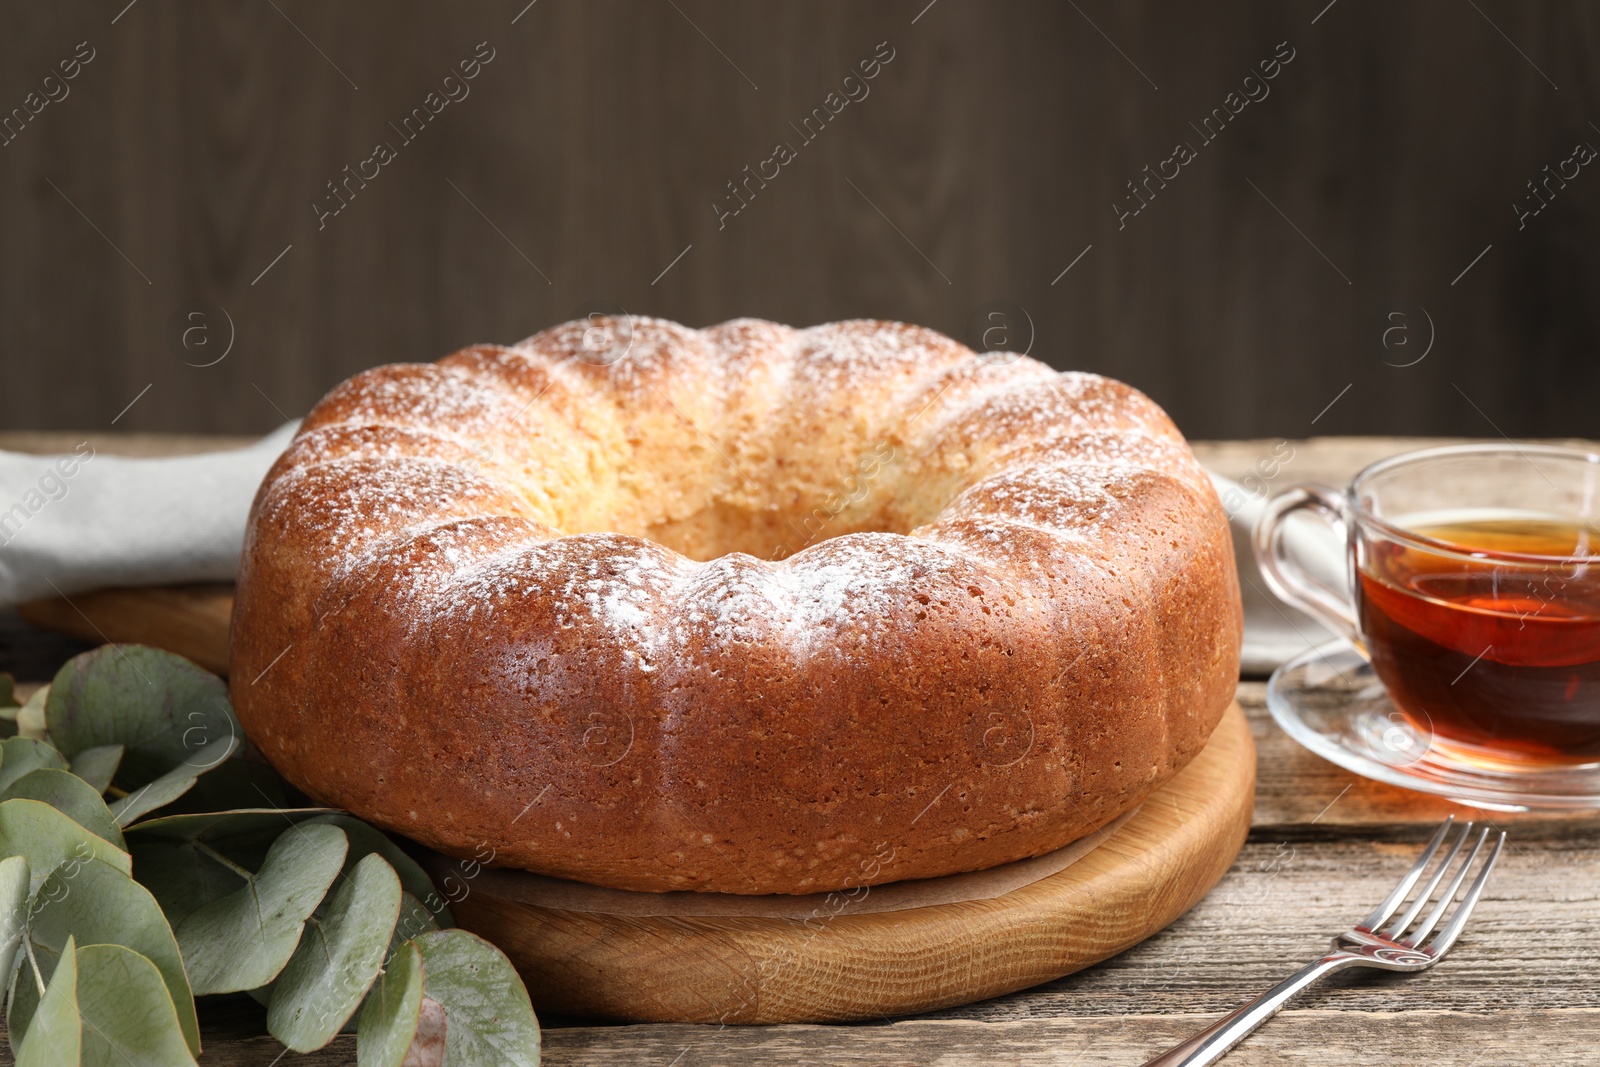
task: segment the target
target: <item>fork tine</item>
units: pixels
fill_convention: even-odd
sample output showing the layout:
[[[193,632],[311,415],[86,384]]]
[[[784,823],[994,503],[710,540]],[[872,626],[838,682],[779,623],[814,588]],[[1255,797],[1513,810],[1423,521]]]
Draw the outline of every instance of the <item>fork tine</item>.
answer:
[[[1501,831],[1481,871],[1464,898],[1454,915],[1428,949],[1433,953],[1441,956],[1448,951],[1458,937],[1475,906],[1500,855],[1507,836]]]
[[[1473,867],[1489,836],[1490,828],[1485,827],[1479,835],[1474,847],[1463,863],[1444,894],[1422,924],[1405,939],[1405,943],[1415,946],[1420,944],[1435,927],[1452,904],[1468,874]]]
[[[1409,908],[1384,931],[1384,936],[1396,939],[1408,929],[1422,910],[1430,901],[1441,882],[1449,871],[1471,834],[1474,824],[1471,820],[1462,826],[1453,846],[1439,865],[1432,877],[1416,896]]]
[[[1454,815],[1449,815],[1411,869],[1383,902],[1358,927],[1373,931],[1392,916],[1425,870],[1437,851],[1446,834],[1454,822]]]

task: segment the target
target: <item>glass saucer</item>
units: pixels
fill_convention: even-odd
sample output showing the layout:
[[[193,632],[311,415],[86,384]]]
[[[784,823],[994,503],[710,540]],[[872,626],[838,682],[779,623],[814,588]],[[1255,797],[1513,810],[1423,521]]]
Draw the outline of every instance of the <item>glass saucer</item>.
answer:
[[[1481,808],[1504,811],[1600,809],[1600,767],[1593,764],[1528,768],[1502,767],[1475,762],[1440,745],[1408,721],[1394,705],[1366,659],[1342,639],[1310,650],[1274,671],[1267,685],[1267,703],[1274,720],[1296,741],[1318,755],[1357,774],[1392,785],[1436,795]]]

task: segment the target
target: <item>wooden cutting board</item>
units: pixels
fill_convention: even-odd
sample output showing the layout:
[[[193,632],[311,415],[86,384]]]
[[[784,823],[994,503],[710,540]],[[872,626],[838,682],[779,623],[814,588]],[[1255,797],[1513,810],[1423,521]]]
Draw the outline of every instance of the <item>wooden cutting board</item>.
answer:
[[[518,967],[540,1009],[560,1014],[653,1022],[758,1023],[845,1021],[914,1013],[976,1001],[1059,978],[1127,949],[1168,925],[1197,903],[1228,870],[1248,834],[1255,783],[1255,749],[1248,725],[1237,704],[1231,706],[1205,750],[1091,853],[1058,873],[995,898],[892,912],[813,919],[645,917],[556,910],[524,903],[468,878],[448,887],[457,922],[500,946]]]
[[[96,644],[109,642],[145,644],[177,653],[224,677],[228,669],[228,640],[234,588],[230,583],[106,589],[20,604],[18,614],[30,624]]]

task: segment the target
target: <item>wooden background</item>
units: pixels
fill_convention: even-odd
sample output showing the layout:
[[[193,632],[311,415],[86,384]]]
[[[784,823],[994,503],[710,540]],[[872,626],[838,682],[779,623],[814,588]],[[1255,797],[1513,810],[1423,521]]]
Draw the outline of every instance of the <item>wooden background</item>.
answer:
[[[699,325],[750,314],[801,324],[860,315],[914,320],[974,342],[973,316],[998,300],[1033,322],[1033,353],[1055,364],[1115,374],[1149,391],[1192,437],[1299,436],[1315,433],[1600,436],[1596,236],[1600,167],[1586,168],[1520,231],[1511,204],[1582,140],[1600,145],[1600,8],[1503,0],[1167,3],[789,2],[506,0],[480,4],[79,1],[0,7],[0,116],[19,106],[85,40],[96,57],[0,150],[0,428],[257,433],[304,411],[334,382],[377,362],[432,359],[471,341],[512,341],[603,302]],[[346,165],[360,161],[482,41],[495,55],[479,76],[320,231],[313,205]],[[1285,40],[1296,57],[1211,145],[1191,130]],[[885,40],[895,57],[812,143],[799,145],[796,124]],[[1200,146],[1197,159],[1120,231],[1110,205],[1181,139]],[[783,139],[799,156],[720,229],[712,205]]]

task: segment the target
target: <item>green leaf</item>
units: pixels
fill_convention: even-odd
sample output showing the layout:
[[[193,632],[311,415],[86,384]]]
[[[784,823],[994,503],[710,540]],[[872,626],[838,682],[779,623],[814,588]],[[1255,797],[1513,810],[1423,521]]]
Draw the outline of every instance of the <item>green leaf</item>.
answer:
[[[82,1067],[126,1067],[130,1065],[182,1065],[194,1067],[195,1062],[179,1026],[173,1002],[157,968],[146,957],[121,945],[95,944],[77,949],[79,1008],[83,1023]]]
[[[252,871],[260,870],[270,848],[287,828],[306,820],[293,812],[270,812],[208,813],[219,817],[213,825],[189,840],[193,848],[208,847],[223,855],[230,861]],[[144,838],[130,826],[131,841]]]
[[[346,862],[347,871],[368,854],[378,853],[394,868],[406,892],[429,909],[435,920],[431,928],[454,925],[447,903],[423,868],[382,831],[348,814],[340,813],[319,817],[313,821],[337,826],[345,831],[350,842],[350,855]],[[419,929],[412,932],[404,940],[424,931]]]
[[[380,970],[399,914],[402,892],[399,877],[383,857],[372,852],[360,860],[333,896],[323,916],[312,919],[293,956],[274,984],[267,1019],[267,1030],[292,1050],[308,1053],[328,1043],[358,1008]]]
[[[423,997],[424,971],[421,955],[415,944],[407,942],[391,957],[367,998],[359,1015],[357,1033],[357,1062],[360,1067],[401,1067],[418,1029]]]
[[[47,735],[47,726],[45,710],[51,686],[47,684],[35,691],[17,710],[15,720],[17,728],[15,732],[26,738],[43,741]]]
[[[16,959],[15,954],[21,943],[27,919],[27,906],[29,891],[28,862],[23,856],[12,856],[0,861],[0,981],[9,981]]]
[[[58,1067],[80,1064],[83,1029],[77,999],[77,966],[75,940],[69,936],[63,953],[50,979],[48,987],[16,1049],[16,1067]],[[29,972],[18,978],[36,989],[30,967],[24,966]]]
[[[36,958],[21,956],[17,972],[13,975],[7,1007],[7,1039],[14,1057],[20,1050],[20,1045],[57,966],[57,956],[52,952],[39,952]]]
[[[409,893],[402,892],[399,914],[385,954],[385,966],[413,940],[424,933],[436,931],[440,928],[429,909]],[[375,996],[376,992],[368,992],[368,1000]],[[352,1029],[352,1025],[347,1022],[346,1031]]]
[[[61,770],[67,769],[67,761],[49,744],[23,737],[14,737],[5,740],[0,746],[0,791],[19,779],[37,769],[46,768]]]
[[[0,856],[23,856],[27,858],[30,877],[29,894],[33,894],[50,874],[63,865],[77,866],[91,859],[102,860],[126,874],[131,872],[131,857],[125,852],[81,826],[65,814],[38,800],[15,798],[0,802]]]
[[[100,861],[91,860],[74,869],[61,867],[46,880],[30,904],[32,915],[27,936],[37,953],[60,954],[71,936],[90,944],[117,944],[137,952],[156,968],[170,997],[181,1032],[190,1049],[197,1054],[200,1047],[198,1025],[191,991],[177,942],[158,904],[147,889],[120,871]]]
[[[220,854],[227,862],[258,870],[273,842],[287,827],[328,812],[327,808],[280,810],[264,809],[160,816],[126,828],[136,878],[150,889],[175,927],[196,909],[241,888],[241,877],[212,854]]]
[[[98,746],[81,751],[71,761],[70,770],[91,785],[99,793],[104,794],[111,785],[125,750],[120,744]]]
[[[260,868],[240,890],[203,905],[183,919],[176,931],[196,994],[243,991],[272,982],[293,955],[306,919],[310,917],[341,870],[348,847],[344,833],[336,827],[311,825],[290,828],[275,841]]]
[[[424,964],[424,995],[440,1004],[447,1019],[445,1067],[495,1063],[507,1067],[537,1067],[540,1059],[540,1031],[525,986],[507,958],[491,944],[464,930],[451,929],[422,935],[415,940]]]
[[[287,829],[292,825],[339,811],[333,808],[312,807],[287,809],[263,808],[247,808],[225,811],[163,815],[136,823],[125,829],[130,837],[181,841],[203,839],[214,842],[223,838],[248,836],[267,831]]]
[[[71,817],[77,823],[120,849],[127,850],[123,836],[98,792],[88,783],[68,771],[49,768],[41,768],[25,774],[0,791],[0,801],[21,798],[43,802]]]
[[[130,792],[185,763],[218,761],[223,743],[241,736],[222,680],[185,659],[168,652],[137,645],[106,645],[73,658],[55,675],[45,708],[51,739],[69,759],[90,748],[122,743],[127,750],[113,784]]]
[[[251,752],[246,744],[237,758],[228,761],[225,773],[203,774],[193,788],[167,810],[171,813],[206,813],[241,809],[288,808],[293,806],[287,786],[273,768]]]
[[[221,764],[242,744],[237,736],[229,736],[196,751],[184,762],[134,790],[110,806],[119,825],[127,826],[142,816],[179,798],[195,785],[199,775]]]
[[[393,954],[401,943],[415,938],[424,933],[437,931],[440,926],[429,909],[409,893],[403,893],[399,915],[394,932],[394,937],[389,948],[389,954]]]
[[[135,839],[130,846],[135,878],[152,893],[174,929],[194,911],[239,889],[243,880],[236,873],[190,845],[164,841],[142,841]]]

